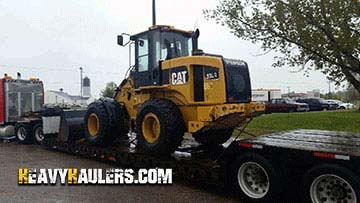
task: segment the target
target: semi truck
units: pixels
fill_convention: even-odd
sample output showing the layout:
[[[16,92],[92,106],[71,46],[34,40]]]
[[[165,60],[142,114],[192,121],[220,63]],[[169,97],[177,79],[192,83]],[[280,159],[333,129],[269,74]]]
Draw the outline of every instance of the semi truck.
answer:
[[[21,79],[21,74],[18,72],[18,77],[14,79],[6,74],[0,80],[0,138],[5,139],[13,138],[15,136],[20,143],[31,143],[35,142],[40,143],[43,138],[41,117],[39,113],[44,103],[44,98],[43,83],[37,78]]]

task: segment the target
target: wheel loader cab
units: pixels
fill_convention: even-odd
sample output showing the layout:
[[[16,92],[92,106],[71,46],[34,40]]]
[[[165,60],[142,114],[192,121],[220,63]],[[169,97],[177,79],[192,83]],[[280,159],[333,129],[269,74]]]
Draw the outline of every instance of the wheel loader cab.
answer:
[[[192,32],[187,32],[173,29],[172,27],[166,26],[154,26],[147,31],[134,35],[130,38],[135,44],[135,70],[131,73],[135,81],[135,88],[147,86],[153,86],[162,85],[163,83],[162,79],[161,62],[167,60],[191,55],[193,48],[193,38]]]

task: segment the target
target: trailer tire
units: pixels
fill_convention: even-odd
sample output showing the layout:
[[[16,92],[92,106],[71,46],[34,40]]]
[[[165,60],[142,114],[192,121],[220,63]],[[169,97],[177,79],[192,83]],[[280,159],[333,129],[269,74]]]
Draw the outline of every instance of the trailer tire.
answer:
[[[140,107],[137,114],[136,124],[137,134],[138,146],[148,153],[153,154],[160,155],[164,155],[172,153],[181,143],[183,136],[185,132],[185,124],[181,113],[177,106],[169,100],[161,99],[152,99],[143,103]]]
[[[32,130],[29,124],[25,123],[17,123],[15,126],[15,130],[16,140],[21,144],[29,144],[33,143],[33,137]]]
[[[345,202],[352,203],[360,201],[360,177],[348,169],[344,167],[338,165],[332,164],[322,164],[322,165],[314,167],[307,172],[303,177],[301,186],[302,190],[302,202],[306,203],[310,202],[319,203],[328,198],[334,202]]]
[[[228,180],[232,187],[233,192],[239,196],[242,201],[247,202],[252,202],[257,203],[262,202],[266,203],[273,202],[281,202],[281,196],[280,194],[283,190],[283,183],[282,185],[283,177],[280,168],[275,164],[270,162],[262,156],[254,153],[249,153],[243,155],[237,159],[231,164],[229,173]]]
[[[38,144],[41,144],[43,142],[44,138],[43,129],[43,125],[40,123],[38,123],[34,125],[32,129],[32,132],[34,136],[34,142]]]

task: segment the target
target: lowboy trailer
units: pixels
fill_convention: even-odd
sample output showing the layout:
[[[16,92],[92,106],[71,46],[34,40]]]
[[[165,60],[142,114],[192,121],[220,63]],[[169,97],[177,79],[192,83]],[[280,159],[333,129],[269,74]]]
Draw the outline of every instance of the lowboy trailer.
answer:
[[[166,168],[172,168],[177,176],[194,181],[220,185],[227,189],[231,189],[231,194],[237,194],[241,202],[300,202],[329,203],[333,202],[350,203],[356,203],[360,198],[360,134],[351,133],[313,130],[299,130],[275,133],[264,136],[247,139],[233,139],[222,145],[209,149],[201,145],[191,138],[184,139],[181,146],[171,155],[156,156],[143,152],[136,147],[136,140],[133,135],[128,138],[114,141],[118,143],[111,146],[103,146],[88,144],[83,134],[84,126],[83,122],[85,111],[73,110],[51,109],[43,113],[44,137],[43,147],[49,149],[97,159],[103,161],[109,161],[124,166],[131,166],[137,168],[159,167]]]

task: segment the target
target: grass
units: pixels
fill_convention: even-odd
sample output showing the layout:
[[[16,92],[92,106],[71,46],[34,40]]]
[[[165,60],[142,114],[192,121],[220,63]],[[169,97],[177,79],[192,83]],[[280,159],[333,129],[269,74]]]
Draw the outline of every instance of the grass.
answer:
[[[341,131],[346,131],[351,132],[360,133],[360,111],[325,111],[323,112],[315,112],[293,113],[276,113],[263,115],[254,119],[247,127],[247,131],[256,135],[260,135],[267,134],[275,132],[292,130],[299,129],[316,129],[320,130]]]

